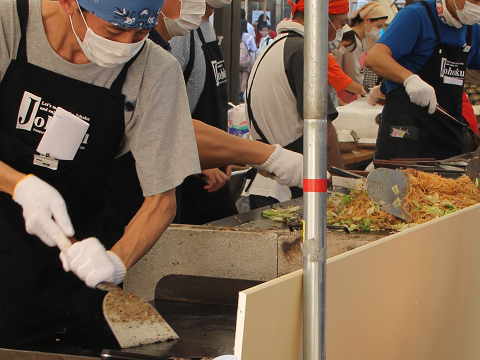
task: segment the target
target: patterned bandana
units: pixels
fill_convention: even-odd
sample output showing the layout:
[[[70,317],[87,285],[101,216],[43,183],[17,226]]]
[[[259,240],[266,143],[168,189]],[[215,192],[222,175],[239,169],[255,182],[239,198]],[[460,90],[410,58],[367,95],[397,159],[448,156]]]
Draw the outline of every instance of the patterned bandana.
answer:
[[[115,25],[129,28],[142,29],[152,28],[157,24],[160,11],[164,4],[165,0],[78,0],[79,5],[84,9],[94,15]]]
[[[463,25],[460,21],[456,20],[449,12],[446,6],[445,1],[446,0],[436,0],[436,5],[437,11],[439,18],[444,24],[455,27],[456,28],[461,28]]]

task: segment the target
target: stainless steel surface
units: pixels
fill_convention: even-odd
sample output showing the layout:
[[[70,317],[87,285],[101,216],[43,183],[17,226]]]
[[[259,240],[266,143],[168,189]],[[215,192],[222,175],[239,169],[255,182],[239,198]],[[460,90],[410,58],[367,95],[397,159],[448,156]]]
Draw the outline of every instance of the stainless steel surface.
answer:
[[[304,19],[305,23],[304,94],[304,179],[311,180],[327,179],[327,100],[328,54],[326,50],[328,46],[328,0],[305,0]],[[305,228],[304,241],[313,241],[318,249],[318,253],[311,257],[304,256],[303,267],[303,360],[323,360],[326,356],[325,346],[326,342],[325,332],[326,328],[325,312],[326,292],[326,211],[327,192],[305,191],[304,185],[304,210]]]
[[[205,225],[211,226],[245,228],[252,228],[266,230],[285,230],[289,228],[285,222],[281,222],[273,221],[270,219],[262,217],[262,212],[273,207],[275,208],[279,207],[286,208],[290,206],[303,206],[303,197],[295,199],[270,206],[267,206],[243,213],[222,219],[207,224]]]
[[[404,220],[409,220],[409,215],[403,210],[403,200],[408,191],[408,175],[403,172],[386,168],[380,168],[374,170],[368,175],[366,187],[371,199],[377,203],[381,209]],[[399,199],[401,205],[397,208],[392,204]],[[394,186],[398,191],[398,195],[393,191]]]

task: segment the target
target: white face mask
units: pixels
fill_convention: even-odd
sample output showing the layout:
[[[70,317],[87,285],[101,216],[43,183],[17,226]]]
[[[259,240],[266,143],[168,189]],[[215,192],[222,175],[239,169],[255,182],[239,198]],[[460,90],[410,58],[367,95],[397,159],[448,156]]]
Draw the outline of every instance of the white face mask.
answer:
[[[336,29],[336,28],[333,24],[329,18],[329,21],[332,26],[336,31],[336,36],[334,40],[328,42],[328,51],[331,52],[339,46],[342,40],[343,36],[343,30],[341,29]]]
[[[205,13],[206,7],[205,0],[181,0],[181,8],[179,18],[173,19],[168,18],[162,13],[164,16],[164,21],[168,34],[173,37],[178,36],[183,36],[187,35],[190,31],[198,28]]]
[[[145,43],[147,36],[141,41],[134,43],[122,43],[106,39],[96,34],[88,27],[81,11],[80,12],[87,29],[83,42],[79,38],[76,33],[73,26],[72,20],[70,15],[70,21],[72,29],[79,44],[86,57],[91,61],[102,67],[110,68],[127,62],[134,56],[135,56]]]
[[[463,10],[458,10],[455,0],[453,0],[456,10],[456,11],[458,18],[462,24],[467,25],[473,25],[479,22],[480,20],[480,6],[476,5],[473,4],[467,1],[465,3]]]
[[[341,56],[345,53],[346,49],[344,46],[341,46],[340,48],[332,50],[332,55],[337,56]]]
[[[369,31],[365,31],[365,36],[367,40],[367,42],[372,43],[370,42],[375,42],[379,39],[380,35],[380,29],[377,28],[372,25],[372,29],[368,32]],[[366,23],[365,26],[366,28]]]
[[[229,5],[231,2],[231,0],[206,0],[207,3],[214,8],[220,8],[224,6]]]

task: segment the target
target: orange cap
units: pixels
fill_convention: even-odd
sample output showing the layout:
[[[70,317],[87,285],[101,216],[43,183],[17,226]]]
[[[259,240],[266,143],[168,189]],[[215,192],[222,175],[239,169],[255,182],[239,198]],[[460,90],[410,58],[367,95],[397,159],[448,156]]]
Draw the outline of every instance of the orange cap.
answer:
[[[329,14],[331,15],[348,14],[349,12],[349,1],[347,0],[329,0]]]
[[[292,15],[297,11],[304,12],[304,0],[299,0],[296,5],[290,0],[288,0],[288,3],[291,5],[292,9]]]

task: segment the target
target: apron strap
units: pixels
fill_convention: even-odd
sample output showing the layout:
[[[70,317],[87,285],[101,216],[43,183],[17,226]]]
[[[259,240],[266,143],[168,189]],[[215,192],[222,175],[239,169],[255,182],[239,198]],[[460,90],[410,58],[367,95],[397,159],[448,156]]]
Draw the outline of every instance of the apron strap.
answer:
[[[188,62],[186,67],[183,73],[184,79],[185,84],[187,84],[192,72],[195,60],[195,45],[194,34],[194,30],[190,31],[190,53]],[[203,41],[202,44],[204,43]]]
[[[247,92],[247,96],[246,101],[248,116],[251,124],[254,128],[257,133],[260,137],[262,142],[269,144],[269,143],[266,137],[260,129],[256,120],[255,120],[251,106],[251,85]],[[266,48],[257,64],[257,65],[253,74],[251,84],[253,84],[258,68],[263,59],[270,49],[283,39],[290,37],[300,37],[302,36],[294,32],[289,32],[284,36],[279,38],[274,40],[274,41],[270,47]]]
[[[421,3],[425,8],[431,21],[432,25],[434,29],[436,40],[439,45],[441,44],[441,40],[438,27],[435,20],[433,13],[430,7],[426,2],[422,0]]]
[[[467,34],[466,41],[466,45],[469,46],[471,45],[472,33],[472,27],[473,26],[469,25],[467,27]]]
[[[21,29],[21,37],[18,50],[17,49],[17,53],[16,60],[23,61],[27,62],[26,39],[26,35],[27,25],[29,14],[29,0],[16,0],[17,10],[18,15]]]
[[[117,77],[112,84],[110,89],[118,93],[122,93],[122,90],[127,74],[129,68],[137,58],[143,50],[145,47],[146,42],[133,58],[131,58],[123,67],[121,71]]]

